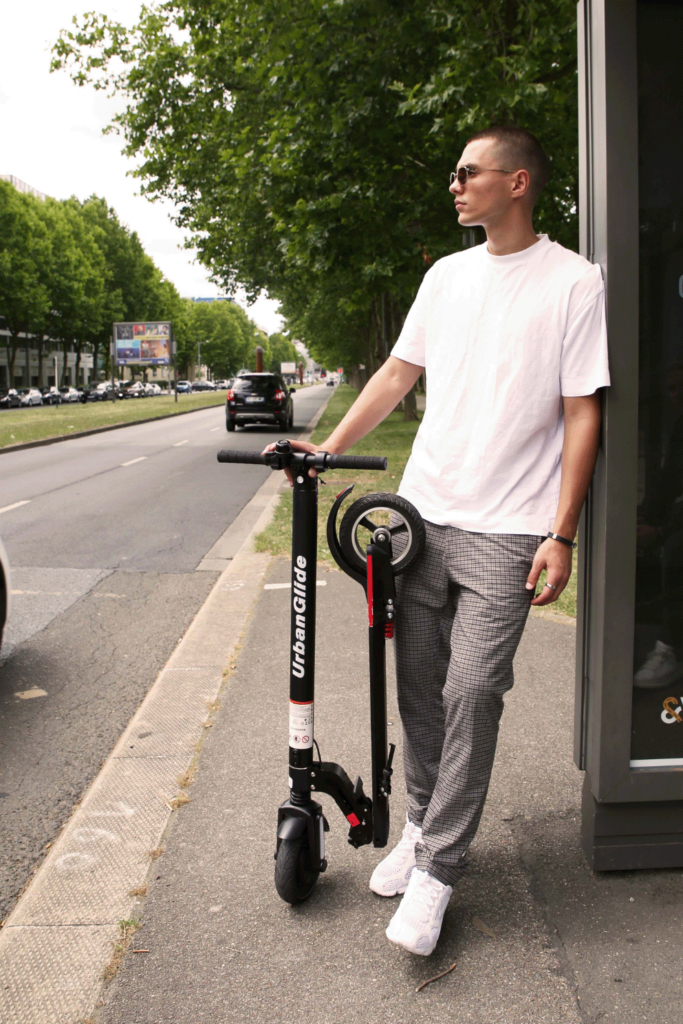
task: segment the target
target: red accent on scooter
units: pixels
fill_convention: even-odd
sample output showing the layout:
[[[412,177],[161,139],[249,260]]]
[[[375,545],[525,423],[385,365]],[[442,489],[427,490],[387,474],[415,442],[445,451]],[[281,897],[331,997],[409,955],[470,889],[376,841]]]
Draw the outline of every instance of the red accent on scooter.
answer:
[[[353,828],[354,827],[360,824],[360,820],[358,818],[352,811],[351,813],[347,815],[347,819]]]
[[[384,635],[386,639],[393,639],[394,635],[394,623],[386,623],[384,629]]]
[[[368,554],[367,559],[367,589],[369,626],[373,628],[373,587],[372,564],[372,556]]]

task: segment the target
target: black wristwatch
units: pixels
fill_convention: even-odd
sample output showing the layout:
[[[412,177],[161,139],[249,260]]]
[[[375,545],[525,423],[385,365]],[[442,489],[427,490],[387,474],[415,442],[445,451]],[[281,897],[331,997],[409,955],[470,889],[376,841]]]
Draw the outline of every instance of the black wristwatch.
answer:
[[[546,537],[559,542],[573,549],[577,549],[577,543],[572,541],[557,534],[552,532],[548,532]]]

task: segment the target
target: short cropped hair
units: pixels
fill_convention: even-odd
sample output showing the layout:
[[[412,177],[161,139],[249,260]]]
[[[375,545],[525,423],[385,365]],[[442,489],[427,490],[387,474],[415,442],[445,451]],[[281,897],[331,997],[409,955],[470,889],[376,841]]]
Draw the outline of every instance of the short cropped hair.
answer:
[[[549,179],[551,166],[550,161],[538,139],[530,132],[523,128],[512,125],[495,125],[476,133],[467,139],[467,143],[486,139],[495,141],[502,164],[510,170],[526,169],[530,177],[530,194],[534,204]]]

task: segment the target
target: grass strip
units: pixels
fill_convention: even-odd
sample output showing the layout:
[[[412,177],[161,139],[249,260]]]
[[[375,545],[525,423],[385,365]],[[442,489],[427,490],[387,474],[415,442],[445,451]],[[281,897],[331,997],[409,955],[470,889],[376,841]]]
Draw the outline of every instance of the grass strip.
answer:
[[[225,392],[213,392],[206,394],[179,395],[177,404],[173,395],[82,404],[77,403],[7,410],[0,411],[0,447],[68,435],[82,431],[182,413],[195,409],[224,404]]]
[[[327,474],[325,484],[319,488],[318,543],[318,560],[328,565],[336,565],[327,545],[326,536],[327,516],[337,494],[349,484],[354,484],[354,490],[340,512],[340,518],[349,503],[359,497],[376,492],[396,493],[420,422],[404,422],[402,413],[394,412],[347,453],[388,457],[388,469],[384,472],[353,471],[343,470]],[[255,540],[255,550],[289,558],[291,554],[292,493],[288,490],[282,494],[272,522]],[[357,397],[357,391],[348,385],[339,385],[310,440],[317,444],[323,442],[341,420]],[[566,589],[548,609],[572,617],[576,617],[576,558],[574,558],[574,570]],[[546,578],[543,572],[536,591],[541,590]]]

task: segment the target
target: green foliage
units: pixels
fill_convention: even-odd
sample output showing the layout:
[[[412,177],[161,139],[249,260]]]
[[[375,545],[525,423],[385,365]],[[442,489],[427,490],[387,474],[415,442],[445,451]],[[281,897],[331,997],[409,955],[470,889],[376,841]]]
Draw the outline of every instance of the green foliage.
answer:
[[[50,297],[46,282],[46,271],[52,260],[52,244],[44,222],[32,197],[20,193],[9,183],[0,180],[0,313],[10,333],[6,340],[10,381],[13,377],[16,354],[22,332],[41,330],[50,306]]]
[[[102,15],[88,14],[54,48],[53,68],[69,67],[75,80],[125,94],[128,104],[116,121],[128,154],[140,157],[139,174],[147,195],[168,197],[179,206],[178,223],[189,231],[203,261],[226,289],[242,285],[252,298],[264,289],[281,300],[292,336],[302,339],[320,362],[375,365],[386,357],[428,264],[463,244],[446,183],[468,135],[494,121],[515,121],[538,133],[553,159],[554,177],[538,208],[537,228],[572,246],[576,236],[576,141],[575,6],[573,0],[415,0],[410,4],[387,0],[169,0],[142,10],[138,24],[129,30]]]
[[[195,303],[189,300],[183,300],[182,311],[175,328],[179,372],[183,375],[189,374],[189,366],[197,364],[197,345],[201,343],[201,363],[207,366],[214,378],[223,379],[233,376],[244,366],[255,368],[255,348],[260,343],[266,350],[268,342],[240,306],[232,302]]]
[[[282,362],[292,362],[298,365],[301,356],[290,339],[281,333],[273,333],[268,339],[271,354],[269,363],[266,365],[264,360],[264,369],[279,373]]]
[[[104,199],[93,196],[81,204],[75,197],[64,201],[44,200],[20,193],[10,184],[0,180],[0,314],[11,332],[7,342],[10,379],[18,346],[23,343],[23,331],[33,335],[42,356],[47,339],[76,347],[78,365],[85,345],[94,352],[95,364],[101,347],[108,358],[112,323],[118,320],[174,320],[183,302],[172,284],[166,280],[143,249],[137,236],[122,224]]]

